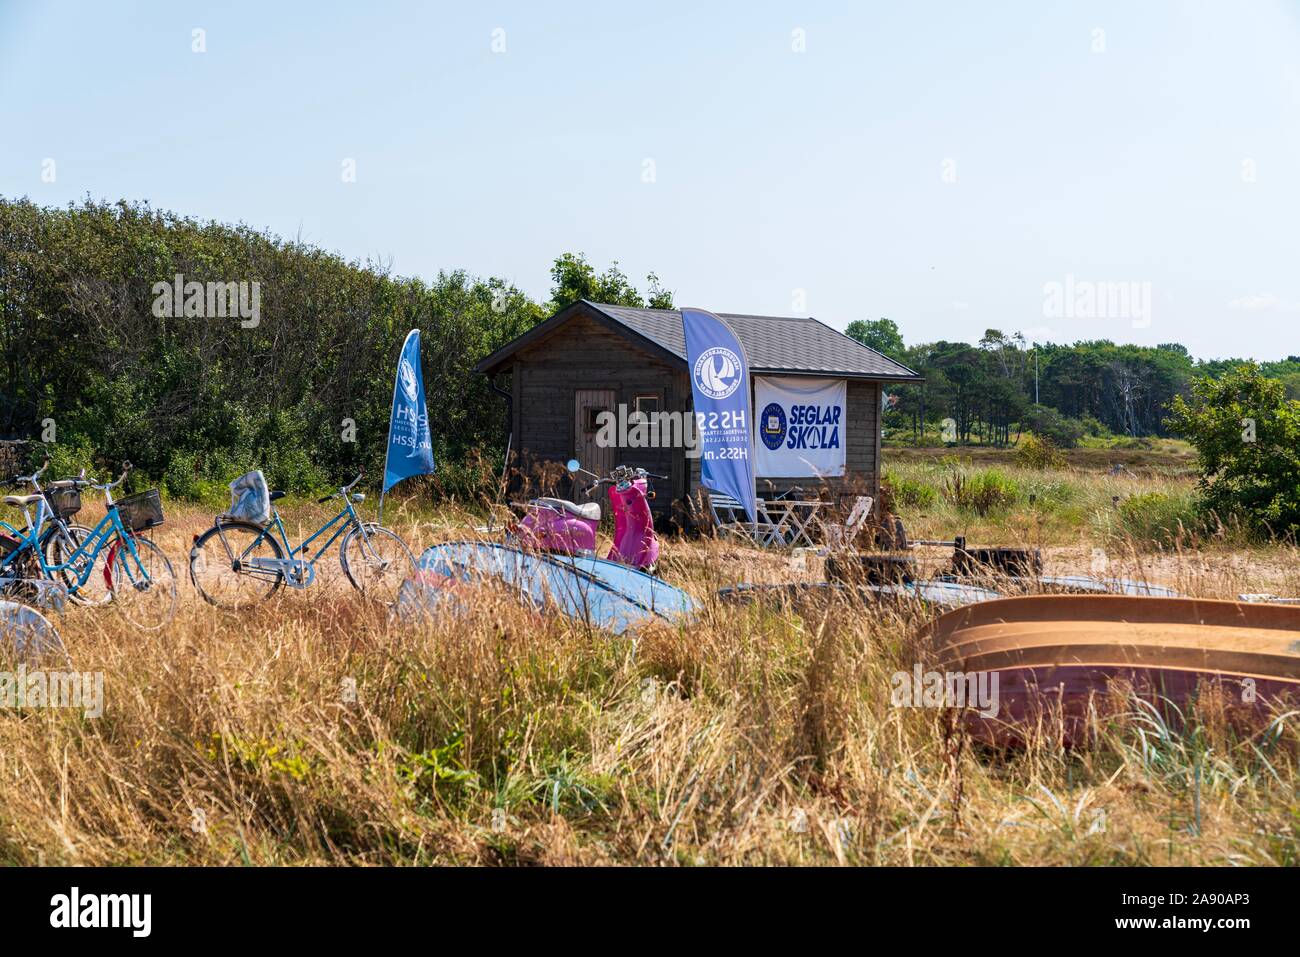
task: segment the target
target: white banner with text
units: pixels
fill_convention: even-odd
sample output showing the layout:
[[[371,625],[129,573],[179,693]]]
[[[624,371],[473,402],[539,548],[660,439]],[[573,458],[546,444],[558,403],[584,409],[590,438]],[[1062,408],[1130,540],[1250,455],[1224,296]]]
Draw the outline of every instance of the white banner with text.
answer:
[[[755,376],[756,442],[756,475],[764,477],[838,477],[845,475],[846,408],[847,382],[843,379]]]

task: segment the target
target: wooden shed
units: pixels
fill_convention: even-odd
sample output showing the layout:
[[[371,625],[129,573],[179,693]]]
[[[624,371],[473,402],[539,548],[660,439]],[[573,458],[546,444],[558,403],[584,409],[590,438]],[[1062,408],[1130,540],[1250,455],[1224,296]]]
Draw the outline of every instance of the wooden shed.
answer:
[[[542,461],[562,462],[576,456],[588,470],[605,475],[614,465],[627,464],[670,477],[670,484],[658,481],[653,506],[658,513],[690,514],[686,503],[700,492],[700,459],[690,456],[680,442],[659,440],[651,447],[634,447],[630,441],[608,442],[608,429],[601,440],[601,413],[654,416],[659,411],[689,416],[693,400],[680,312],[583,302],[570,305],[478,363],[476,370],[488,376],[508,401],[511,444],[525,466]],[[760,498],[798,486],[811,494],[819,489],[855,489],[878,495],[882,388],[889,382],[921,382],[917,373],[810,317],[773,317],[720,313],[741,340],[751,367],[751,400],[759,388],[842,381],[843,414],[836,439],[843,442],[841,474],[812,476],[800,465],[798,475],[756,474]],[[756,446],[762,430],[783,439],[797,417],[773,414],[762,423],[763,409],[754,402]]]

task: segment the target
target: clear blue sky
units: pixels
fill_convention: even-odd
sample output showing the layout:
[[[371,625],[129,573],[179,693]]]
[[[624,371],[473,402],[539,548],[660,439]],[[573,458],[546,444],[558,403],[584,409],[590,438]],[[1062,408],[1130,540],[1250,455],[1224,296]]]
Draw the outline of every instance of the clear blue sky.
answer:
[[[0,194],[59,205],[85,197],[137,199],[197,217],[237,221],[426,278],[447,267],[500,276],[545,299],[550,261],[562,251],[582,251],[601,268],[616,258],[637,284],[653,269],[684,305],[790,315],[803,289],[808,312],[842,329],[853,318],[893,317],[908,340],[977,339],[988,326],[1063,342],[1096,337],[1149,344],[1180,340],[1199,356],[1300,354],[1300,3],[1263,0],[1225,2],[801,4],[717,3],[46,3],[0,0]],[[1055,318],[1044,314],[1045,283],[1078,281],[1151,283],[1150,326],[1119,318]],[[356,159],[356,183],[342,183],[343,159]],[[205,30],[206,53],[192,53],[194,28]],[[55,159],[56,182],[41,181],[43,160]],[[492,52],[496,29],[504,30],[505,53]],[[795,30],[804,30],[806,52],[794,52]],[[644,182],[645,159],[653,160],[655,182]]]

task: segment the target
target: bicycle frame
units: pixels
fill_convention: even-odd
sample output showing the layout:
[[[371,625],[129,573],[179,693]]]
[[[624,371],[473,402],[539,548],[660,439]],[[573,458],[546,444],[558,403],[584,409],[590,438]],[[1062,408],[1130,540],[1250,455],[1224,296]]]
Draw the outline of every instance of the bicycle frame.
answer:
[[[41,532],[50,513],[48,503],[42,498],[38,505],[36,522],[32,522],[29,511],[24,507],[24,517],[27,521],[27,531],[22,531],[7,522],[0,520],[0,526],[20,542],[19,546],[0,560],[0,572],[17,563],[30,547],[37,555],[43,571],[44,563],[40,555],[39,540]]]
[[[34,539],[29,540],[29,534],[0,519],[0,529],[10,534],[19,544],[5,556],[0,556],[0,591],[4,591],[17,584],[24,583],[34,584],[37,580],[19,577],[19,566],[30,548],[38,557],[40,553],[39,538],[41,529],[44,525],[46,502],[42,499],[38,513],[38,523],[33,533]],[[28,511],[23,509],[29,530],[32,525]],[[54,585],[53,579],[49,579],[47,584]],[[65,587],[63,596],[65,600],[67,592]]]
[[[290,544],[284,524],[278,510],[272,508],[272,521],[261,532],[237,557],[241,563],[266,538],[276,531],[285,550],[286,560],[294,562],[295,556],[302,555],[307,564],[314,569],[315,564],[348,529],[355,527],[360,530],[363,542],[368,543],[369,539],[362,522],[356,512],[350,499],[345,497],[344,508],[295,548]],[[332,528],[334,529],[328,540],[317,550],[313,558],[306,557],[313,543]],[[229,553],[229,544],[222,533],[221,538]],[[218,530],[222,527],[218,521]]]
[[[140,559],[134,541],[134,536],[126,530],[115,507],[108,505],[105,515],[83,542],[67,556],[67,561],[56,564],[47,563],[39,544],[42,530],[52,514],[46,501],[42,499],[38,505],[36,522],[29,522],[28,534],[20,537],[22,544],[0,563],[0,571],[15,562],[30,548],[36,556],[43,575],[47,578],[52,578],[53,573],[71,570],[83,558],[89,557],[90,561],[83,570],[77,573],[76,583],[70,590],[74,593],[86,584],[94,570],[95,560],[105,547],[109,547],[114,538],[125,543],[127,550],[140,574],[148,581],[149,576]]]
[[[69,525],[66,519],[57,513],[50,507],[46,492],[39,483],[39,478],[50,465],[47,458],[44,465],[30,476],[26,476],[13,480],[14,485],[23,482],[31,485],[37,494],[43,496],[37,512],[37,522],[33,525],[27,507],[22,508],[28,528],[35,528],[37,549],[39,553],[39,541],[47,519],[63,533],[68,534]],[[16,560],[26,549],[26,537],[23,531],[0,519],[0,529],[10,532],[21,544],[13,553],[12,560]],[[3,561],[0,565],[1,569],[11,562]]]

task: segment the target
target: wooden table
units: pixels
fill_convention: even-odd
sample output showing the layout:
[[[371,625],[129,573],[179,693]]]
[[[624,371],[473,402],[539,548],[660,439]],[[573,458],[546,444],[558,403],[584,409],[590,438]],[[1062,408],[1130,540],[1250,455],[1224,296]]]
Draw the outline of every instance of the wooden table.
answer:
[[[816,544],[811,533],[820,522],[819,510],[829,504],[819,499],[791,499],[761,500],[761,508],[770,522],[761,541],[762,545],[795,546],[804,545],[814,548]]]

